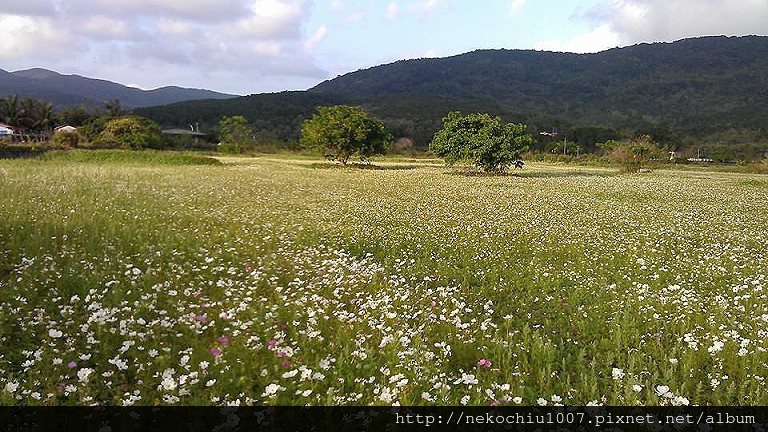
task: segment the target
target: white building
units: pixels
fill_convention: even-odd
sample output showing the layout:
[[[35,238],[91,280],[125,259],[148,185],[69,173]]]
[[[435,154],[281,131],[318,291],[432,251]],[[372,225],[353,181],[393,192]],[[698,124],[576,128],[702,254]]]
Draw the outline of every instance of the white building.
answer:
[[[5,124],[0,123],[0,137],[11,136],[15,133],[14,129],[10,126]]]
[[[77,132],[77,128],[67,125],[63,126],[61,126],[54,129],[54,133],[61,133],[59,132],[68,133],[73,133]]]

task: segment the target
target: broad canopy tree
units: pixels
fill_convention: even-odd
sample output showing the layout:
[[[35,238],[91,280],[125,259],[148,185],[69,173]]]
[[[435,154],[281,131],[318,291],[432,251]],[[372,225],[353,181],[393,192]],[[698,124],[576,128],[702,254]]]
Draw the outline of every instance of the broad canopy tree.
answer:
[[[436,133],[429,148],[438,156],[443,158],[450,165],[460,162],[469,162],[485,172],[500,173],[505,171],[520,158],[521,153],[527,149],[533,144],[533,139],[527,132],[527,126],[523,124],[503,123],[499,117],[493,117],[485,113],[475,113],[463,115],[459,112],[451,112],[443,120],[443,128]]]
[[[241,116],[223,117],[219,123],[220,150],[229,153],[239,153],[252,142],[253,130],[245,117]]]
[[[357,155],[362,159],[377,155],[384,154],[388,145],[392,142],[392,136],[387,133],[382,122],[371,117],[364,111],[358,107],[346,106],[332,106],[328,107],[320,107],[315,115],[310,119],[304,122],[301,134],[301,143],[303,147],[322,151],[345,166],[353,155]]]

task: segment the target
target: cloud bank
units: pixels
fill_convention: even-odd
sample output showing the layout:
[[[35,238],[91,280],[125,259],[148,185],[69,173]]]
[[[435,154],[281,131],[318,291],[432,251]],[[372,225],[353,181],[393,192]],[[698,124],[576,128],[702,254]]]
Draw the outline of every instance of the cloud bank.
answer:
[[[740,36],[753,34],[762,35],[768,34],[768,0],[606,0],[593,7],[579,12],[572,18],[590,22],[593,28],[590,32],[578,35],[568,40],[553,40],[540,42],[535,48],[559,51],[586,52],[595,52],[619,46],[623,46],[646,42],[673,41],[691,37],[715,35]]]
[[[123,82],[140,82],[147,87],[169,83],[192,86],[202,86],[212,77],[219,77],[224,85],[219,90],[236,92],[240,89],[254,88],[277,90],[288,87],[287,76],[318,80],[326,77],[328,73],[315,65],[313,51],[328,31],[323,27],[306,37],[302,32],[312,5],[310,0],[27,0],[0,0],[0,36],[5,49],[0,50],[0,60],[6,69],[9,65],[30,66],[44,64],[91,76],[104,76]]]
[[[174,85],[209,88],[241,94],[306,88],[335,74],[370,66],[387,58],[407,58],[427,52],[456,53],[489,46],[483,35],[497,30],[486,28],[478,16],[506,17],[509,21],[510,36],[538,34],[511,47],[502,38],[489,42],[509,48],[534,48],[558,51],[591,52],[643,42],[668,41],[703,35],[768,34],[768,0],[589,0],[569,17],[576,31],[566,24],[543,34],[536,18],[553,15],[566,21],[571,9],[553,10],[540,1],[502,0],[472,4],[451,0],[333,0],[327,1],[299,0],[0,0],[0,68],[11,70],[38,66],[147,87]],[[466,22],[466,25],[440,26],[440,22]],[[473,22],[462,21],[462,13],[475,17]]]

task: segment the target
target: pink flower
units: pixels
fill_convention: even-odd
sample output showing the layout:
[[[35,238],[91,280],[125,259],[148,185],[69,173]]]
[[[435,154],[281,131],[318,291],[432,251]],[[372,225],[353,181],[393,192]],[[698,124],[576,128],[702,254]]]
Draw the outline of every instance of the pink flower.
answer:
[[[489,368],[492,366],[492,362],[490,360],[484,359],[480,359],[477,364],[478,367]]]
[[[278,342],[274,339],[270,339],[268,342],[267,347],[268,345],[268,349],[272,350],[276,347],[277,343]]]
[[[210,354],[214,357],[218,357],[222,354],[222,350],[220,348],[216,347],[209,349]]]
[[[69,369],[73,369],[77,367],[77,363],[74,361],[70,361],[67,365],[67,366]]]
[[[292,362],[288,360],[285,360],[280,363],[280,364],[282,367],[286,367],[286,368],[291,366],[292,364]]]
[[[221,336],[216,339],[218,343],[219,343],[224,346],[228,346],[230,343],[230,339],[226,336]]]
[[[286,352],[282,351],[278,351],[276,355],[280,358],[286,357],[289,355]]]

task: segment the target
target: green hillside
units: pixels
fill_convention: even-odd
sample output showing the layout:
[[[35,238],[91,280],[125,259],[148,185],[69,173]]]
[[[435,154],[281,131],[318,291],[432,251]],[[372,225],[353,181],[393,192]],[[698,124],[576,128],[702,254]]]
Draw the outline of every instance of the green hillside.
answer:
[[[759,157],[768,147],[768,37],[712,37],[689,39],[671,43],[644,44],[610,50],[595,54],[581,54],[512,50],[483,50],[448,58],[408,60],[350,73],[323,83],[307,91],[252,96],[222,101],[196,101],[139,110],[139,113],[169,126],[199,122],[212,127],[222,115],[244,114],[263,135],[288,140],[297,138],[300,123],[319,105],[341,103],[360,105],[382,118],[394,134],[415,139],[417,146],[426,147],[445,113],[453,110],[486,111],[512,121],[525,121],[534,131],[556,129],[573,140],[583,136],[583,128],[609,129],[619,137],[649,132],[664,144],[678,149],[700,147],[730,146],[739,156]],[[583,144],[588,148],[595,144],[587,139]]]

